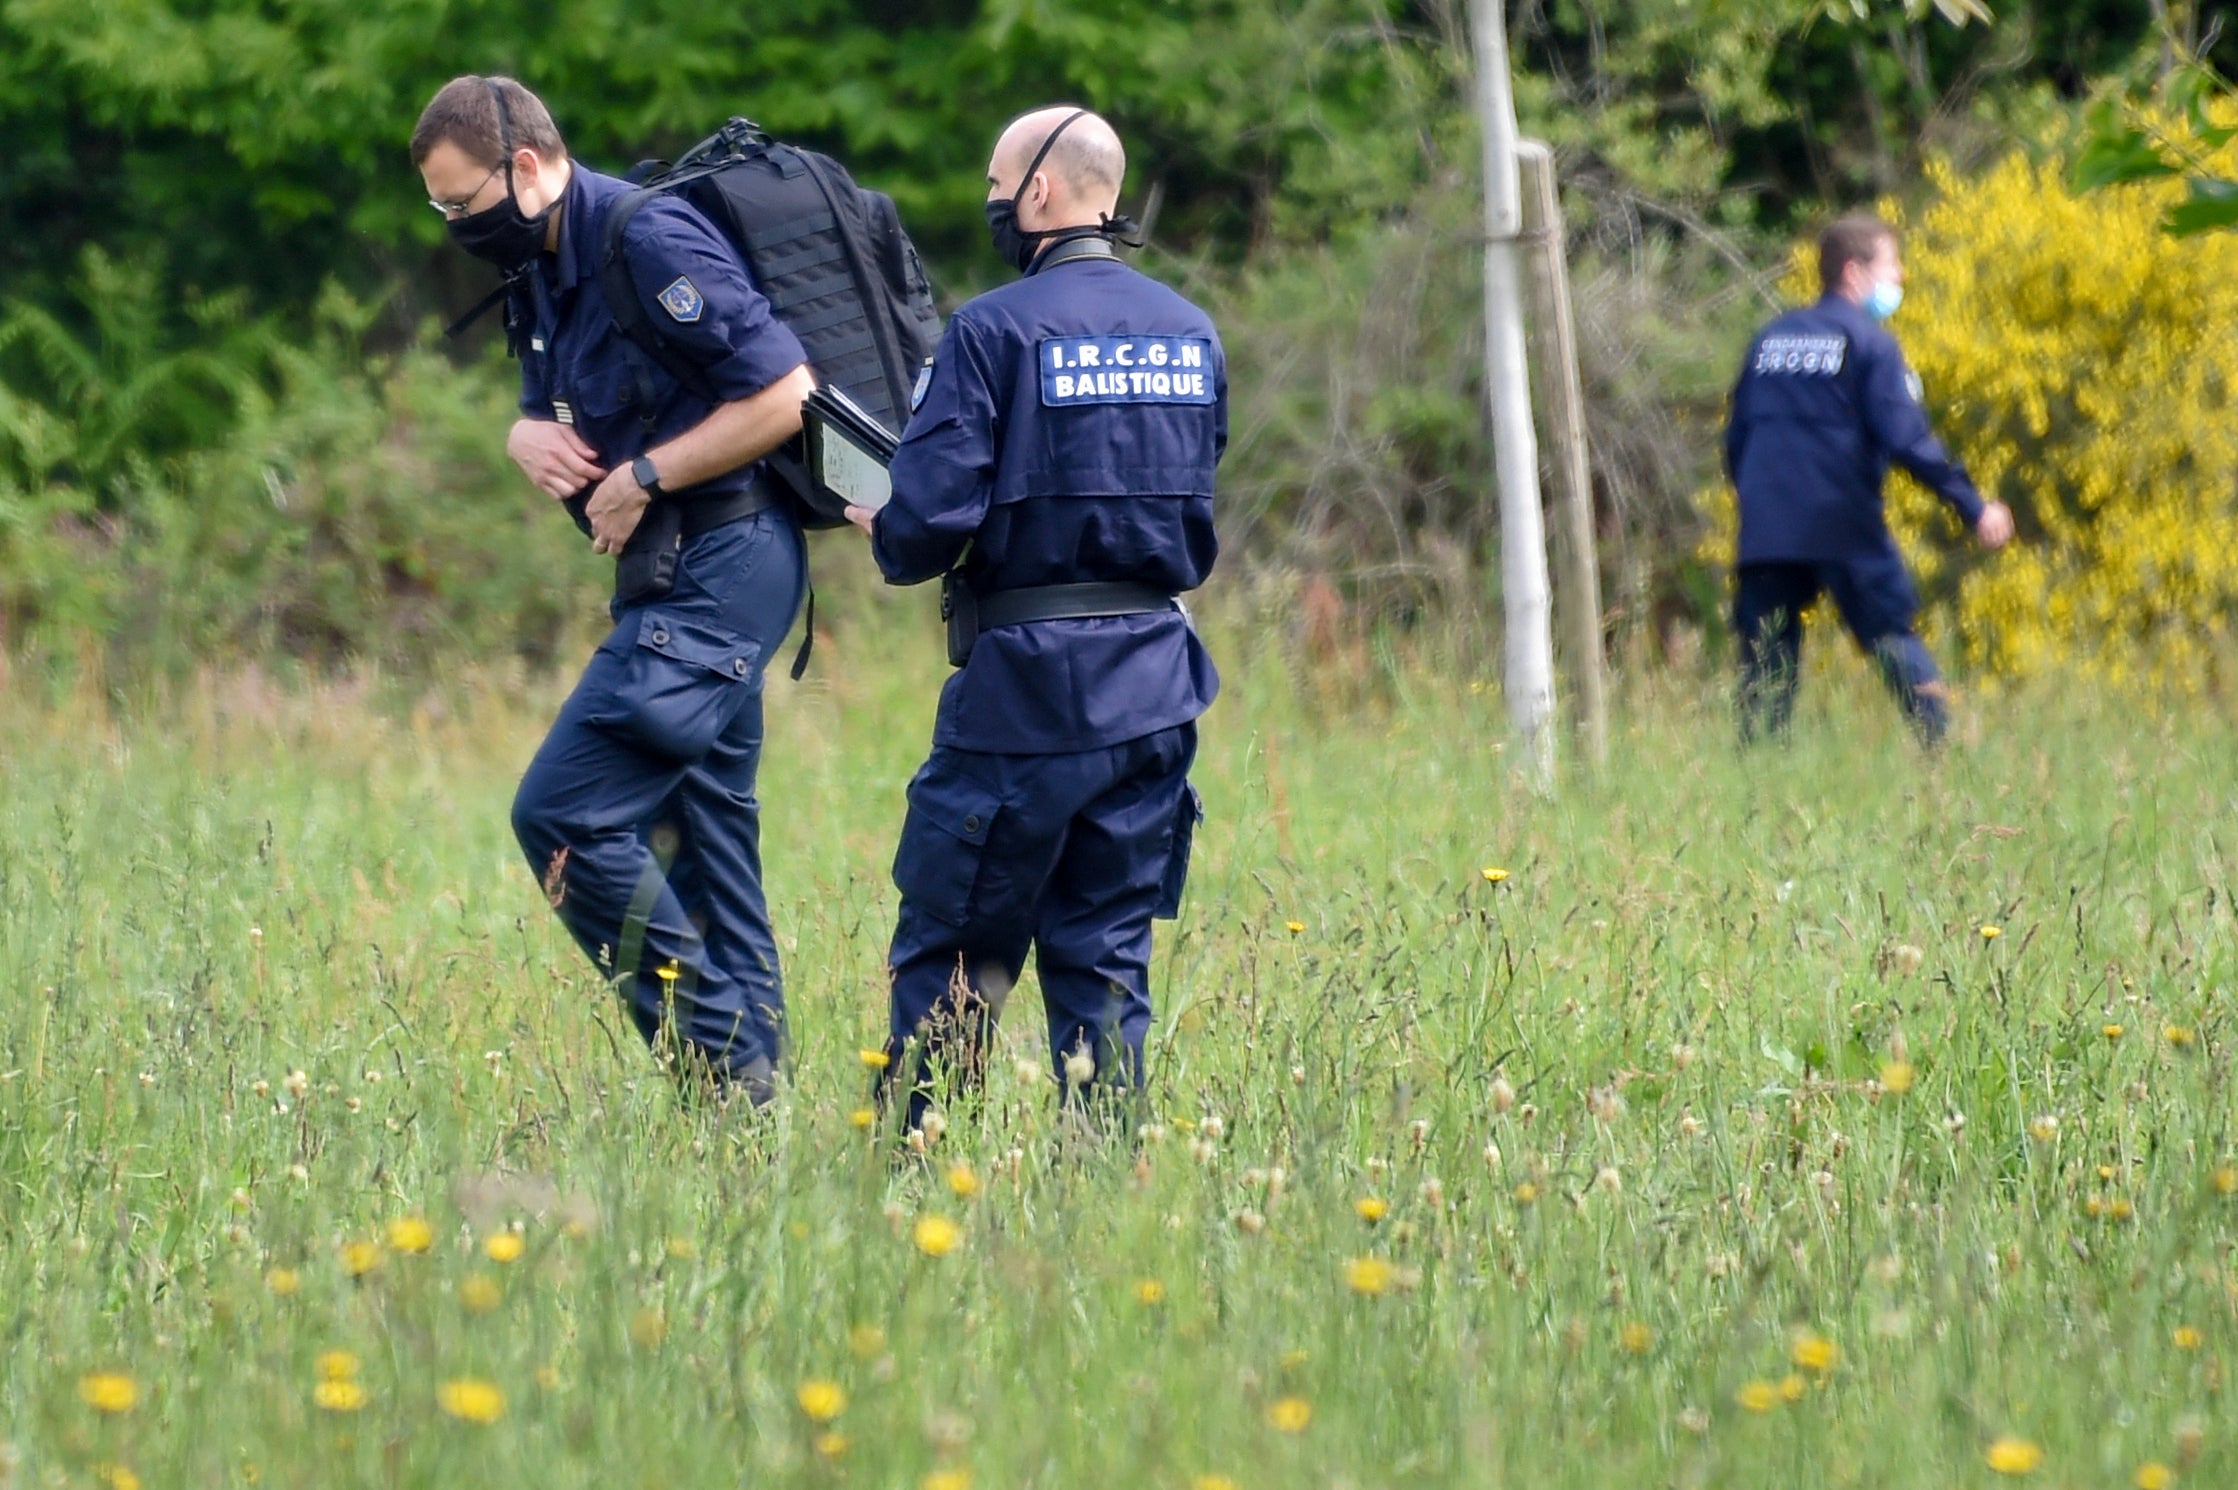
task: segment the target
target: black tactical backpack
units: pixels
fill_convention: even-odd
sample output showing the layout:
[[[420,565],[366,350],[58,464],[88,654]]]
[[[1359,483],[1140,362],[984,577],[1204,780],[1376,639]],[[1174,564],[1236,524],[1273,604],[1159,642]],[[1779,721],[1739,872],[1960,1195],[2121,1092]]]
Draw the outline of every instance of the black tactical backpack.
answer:
[[[903,229],[890,196],[859,187],[839,163],[819,153],[776,142],[751,120],[736,118],[673,163],[646,162],[630,174],[638,189],[618,199],[605,215],[599,253],[600,284],[618,329],[631,345],[700,397],[712,397],[704,370],[666,339],[646,313],[623,254],[623,234],[636,211],[655,194],[675,193],[694,205],[735,247],[774,313],[800,340],[819,382],[835,385],[896,433],[907,423],[914,386],[934,352],[941,328],[923,261]],[[839,527],[846,519],[811,483],[798,438],[767,459],[770,470],[790,491],[804,527]],[[651,390],[638,367],[640,402],[650,408]]]

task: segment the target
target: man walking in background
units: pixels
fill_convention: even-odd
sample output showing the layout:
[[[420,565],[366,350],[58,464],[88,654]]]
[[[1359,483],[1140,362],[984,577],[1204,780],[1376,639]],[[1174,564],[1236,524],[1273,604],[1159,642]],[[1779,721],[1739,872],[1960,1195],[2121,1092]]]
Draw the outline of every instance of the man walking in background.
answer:
[[[573,163],[543,103],[512,78],[466,76],[450,81],[427,106],[412,136],[411,157],[458,245],[507,273],[509,335],[522,361],[522,412],[506,448],[534,485],[566,505],[599,554],[617,556],[614,623],[521,782],[512,813],[516,835],[553,908],[602,972],[621,980],[634,1022],[649,1042],[669,1030],[685,1073],[766,1102],[781,1053],[782,982],[762,885],[755,786],[762,741],[762,666],[793,623],[806,583],[799,528],[758,462],[801,428],[801,403],[813,386],[797,338],[777,321],[724,237],[678,197],[657,196],[630,220],[620,247],[646,315],[703,370],[712,398],[691,393],[659,366],[632,367],[601,287],[598,259],[605,211],[630,187]]]
[[[1743,741],[1784,733],[1791,717],[1801,651],[1803,614],[1823,590],[1830,593],[1858,646],[1871,654],[1922,742],[1937,745],[1948,731],[1948,692],[1915,629],[1918,593],[1886,523],[1882,483],[1893,460],[1948,502],[1987,550],[2001,548],[2013,535],[2013,517],[2004,503],[1982,500],[1964,469],[1929,430],[1918,383],[1884,325],[1900,303],[1904,274],[1896,231],[1875,217],[1858,215],[1836,220],[1819,239],[1821,300],[1773,320],[1753,341],[1734,392],[1725,442],[1725,468],[1739,495],[1739,550],[1734,625],[1741,653],[1740,724]]]
[[[967,303],[952,318],[891,469],[893,499],[875,514],[854,508],[887,580],[905,585],[945,576],[952,675],[941,697],[931,755],[912,782],[893,876],[903,898],[891,950],[890,1079],[908,1080],[914,1126],[931,1094],[926,1071],[900,1071],[914,1040],[967,1080],[1032,945],[1049,1020],[1050,1054],[1072,1097],[1142,1082],[1153,918],[1176,915],[1199,805],[1186,778],[1196,750],[1195,724],[1219,686],[1212,664],[1177,596],[1200,585],[1214,563],[1213,476],[1227,438],[1222,350],[1208,316],[1181,296],[1117,261],[1112,242],[1132,229],[1115,217],[1125,157],[1111,126],[1085,109],[1049,108],[1022,116],[1004,131],[989,163],[987,216],[997,251],[1025,277]]]

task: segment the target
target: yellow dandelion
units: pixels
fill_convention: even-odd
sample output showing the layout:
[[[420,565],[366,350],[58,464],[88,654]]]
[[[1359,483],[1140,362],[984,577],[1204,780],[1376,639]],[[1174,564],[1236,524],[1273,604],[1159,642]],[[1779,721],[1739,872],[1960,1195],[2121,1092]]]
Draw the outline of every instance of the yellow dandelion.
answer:
[[[1914,1084],[1916,1075],[1914,1068],[1908,1061],[1892,1060],[1883,1064],[1878,1075],[1883,1089],[1892,1095],[1900,1096],[1908,1092]]]
[[[1238,1482],[1226,1475],[1215,1473],[1197,1475],[1192,1482],[1191,1490],[1239,1490]]]
[[[1823,1376],[1831,1371],[1838,1360],[1839,1350],[1833,1342],[1809,1329],[1796,1331],[1790,1342],[1790,1360],[1799,1369]]]
[[[1284,923],[1287,930],[1292,935],[1302,934],[1306,929],[1306,923],[1296,920],[1289,920]]]
[[[500,1286],[489,1275],[477,1273],[460,1280],[455,1292],[461,1307],[470,1314],[483,1315],[493,1312],[501,1304],[503,1295]]]
[[[1359,1257],[1346,1262],[1343,1270],[1344,1282],[1353,1292],[1368,1296],[1378,1296],[1388,1291],[1394,1282],[1394,1269],[1387,1260],[1376,1257]]]
[[[1979,934],[1984,941],[1994,940],[2002,935],[2002,929],[2000,925],[1985,923],[1978,927]]]
[[[2031,1441],[2010,1436],[2002,1436],[1990,1443],[1984,1451],[1985,1462],[1994,1473],[2010,1476],[2019,1476],[2031,1473],[2042,1464],[2044,1454],[2040,1446]]]
[[[1285,1396],[1274,1401],[1268,1409],[1267,1418],[1270,1425],[1278,1431],[1290,1434],[1302,1433],[1310,1424],[1313,1414],[1312,1405],[1300,1396]]]
[[[2213,1173],[2211,1180],[2212,1187],[2217,1194],[2224,1196],[2238,1194],[2238,1166],[2226,1164],[2218,1167]]]
[[[2100,1196],[2093,1195],[2085,1198],[2083,1205],[2083,1209],[2086,1216],[2092,1219],[2100,1219],[2105,1213],[2106,1208],[2105,1201]]]
[[[519,1259],[525,1252],[525,1242],[520,1235],[511,1231],[501,1231],[492,1234],[484,1242],[483,1250],[486,1257],[499,1264],[509,1264]]]
[[[2139,1466],[2133,1475],[2132,1482],[2136,1490],[2170,1490],[2175,1481],[2175,1472],[2166,1464],[2159,1461],[2148,1461]]]
[[[1517,1205],[1528,1206],[1535,1202],[1539,1194],[1538,1186],[1529,1180],[1516,1185],[1512,1193]]]
[[[1619,1346],[1627,1354],[1638,1356],[1647,1354],[1654,1347],[1656,1336],[1652,1328],[1642,1321],[1634,1320],[1625,1323],[1619,1331]]]
[[[368,1396],[365,1388],[357,1381],[348,1379],[327,1379],[315,1384],[312,1394],[313,1404],[323,1411],[335,1413],[356,1413],[367,1404]]]
[[[981,1181],[973,1169],[967,1164],[958,1163],[948,1170],[945,1177],[948,1187],[957,1198],[967,1200],[977,1195],[981,1188]]]
[[[1388,1203],[1381,1198],[1369,1196],[1357,1199],[1354,1204],[1355,1212],[1362,1221],[1371,1225],[1376,1224],[1385,1217],[1389,1209]]]
[[[81,1376],[78,1383],[78,1395],[86,1405],[101,1413],[115,1415],[126,1413],[133,1409],[139,1399],[139,1388],[133,1376],[120,1372],[96,1372]]]
[[[369,1241],[359,1241],[346,1244],[341,1250],[341,1260],[345,1271],[353,1278],[362,1278],[376,1271],[382,1266],[384,1255],[380,1244]]]
[[[299,1291],[300,1277],[294,1270],[277,1266],[265,1274],[264,1283],[268,1291],[277,1297],[284,1298],[291,1297]]]
[[[2109,1022],[2102,1025],[2101,1034],[2107,1041],[2117,1041],[2125,1034],[2125,1025],[2115,1022]]]
[[[318,1378],[323,1381],[341,1381],[355,1379],[360,1372],[360,1359],[350,1351],[337,1349],[323,1352],[316,1358],[315,1368]]]
[[[962,1236],[961,1228],[953,1220],[937,1214],[928,1214],[919,1218],[912,1231],[913,1243],[922,1254],[935,1258],[944,1257],[958,1245]]]
[[[118,1464],[104,1463],[95,1466],[94,1472],[97,1479],[111,1490],[141,1490],[142,1482],[139,1476],[128,1467]]]
[[[2179,1050],[2188,1049],[2195,1043],[2196,1037],[2195,1031],[2188,1026],[2177,1024],[2169,1024],[2163,1028],[2163,1037],[2171,1047]]]
[[[436,1392],[438,1407],[447,1415],[460,1421],[485,1426],[496,1422],[503,1416],[506,1404],[503,1392],[493,1383],[479,1378],[455,1378],[441,1383]]]
[[[664,1315],[658,1310],[647,1308],[634,1312],[628,1327],[629,1338],[639,1349],[650,1350],[656,1348],[664,1342],[668,1331],[668,1325]]]
[[[2181,1325],[2174,1328],[2171,1335],[2171,1342],[2179,1351],[2192,1352],[2199,1350],[2203,1342],[2203,1337],[2201,1331],[2189,1325]]]
[[[890,1065],[891,1057],[887,1050],[880,1048],[859,1048],[858,1059],[863,1066],[872,1070],[884,1070]]]
[[[1485,881],[1494,884],[1501,884],[1510,877],[1509,871],[1504,868],[1493,866],[1487,866],[1482,869],[1481,873]]]
[[[1735,1394],[1735,1403],[1747,1412],[1762,1414],[1774,1410],[1780,1403],[1780,1389],[1771,1382],[1759,1379],[1746,1382]]]
[[[2115,1196],[2108,1201],[2106,1208],[2108,1216],[2115,1221],[2127,1221],[2133,1218],[2134,1212],[2133,1204],[2127,1197]]]
[[[922,1477],[919,1483],[919,1490],[970,1490],[972,1479],[970,1470],[961,1468],[953,1468],[930,1472]]]
[[[877,1112],[869,1107],[860,1107],[849,1112],[848,1120],[853,1127],[860,1130],[867,1130],[875,1126],[877,1119]]]
[[[848,1398],[844,1389],[838,1382],[823,1378],[811,1378],[800,1385],[796,1394],[796,1399],[802,1411],[813,1423],[826,1424],[837,1418],[847,1406]]]
[[[431,1249],[434,1239],[433,1227],[424,1219],[416,1215],[394,1219],[387,1228],[387,1241],[392,1249],[405,1254],[424,1254]]]
[[[1807,1393],[1808,1387],[1803,1377],[1795,1373],[1788,1373],[1779,1384],[1779,1393],[1783,1401],[1790,1404],[1800,1403]]]
[[[689,1237],[673,1235],[665,1239],[664,1250],[668,1258],[678,1261],[688,1261],[696,1259],[698,1252],[697,1243]]]
[[[1146,1307],[1156,1307],[1165,1301],[1167,1294],[1166,1288],[1162,1281],[1152,1278],[1138,1280],[1134,1287],[1134,1294],[1138,1302]]]
[[[834,1429],[818,1434],[814,1441],[815,1450],[821,1458],[835,1461],[845,1456],[851,1445],[847,1435]]]
[[[858,1359],[869,1360],[881,1354],[886,1347],[887,1337],[882,1328],[875,1324],[865,1322],[852,1326],[848,1337],[849,1349]]]

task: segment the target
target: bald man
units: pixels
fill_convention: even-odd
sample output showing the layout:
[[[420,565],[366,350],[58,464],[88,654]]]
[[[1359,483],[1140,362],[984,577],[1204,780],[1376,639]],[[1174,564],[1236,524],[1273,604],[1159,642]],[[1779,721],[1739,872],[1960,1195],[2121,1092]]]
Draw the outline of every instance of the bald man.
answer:
[[[1119,262],[1113,244],[1133,229],[1116,211],[1126,158],[1112,127],[1089,111],[1064,106],[1027,113],[1003,131],[988,168],[987,216],[995,248],[1023,277],[965,304],[950,321],[891,467],[893,499],[875,514],[854,510],[888,581],[903,585],[942,577],[953,673],[942,694],[930,757],[913,780],[893,873],[902,901],[889,959],[892,982],[889,1081],[908,1080],[913,1127],[944,1081],[970,1082],[988,1035],[1032,948],[1047,1011],[1053,1070],[1073,1101],[1139,1087],[1148,1025],[1152,918],[1176,915],[1201,804],[1186,778],[1196,750],[1195,722],[1217,693],[1218,676],[1177,597],[1202,583],[1217,555],[1211,498],[1227,431],[1224,356],[1209,317],[1180,295]]]

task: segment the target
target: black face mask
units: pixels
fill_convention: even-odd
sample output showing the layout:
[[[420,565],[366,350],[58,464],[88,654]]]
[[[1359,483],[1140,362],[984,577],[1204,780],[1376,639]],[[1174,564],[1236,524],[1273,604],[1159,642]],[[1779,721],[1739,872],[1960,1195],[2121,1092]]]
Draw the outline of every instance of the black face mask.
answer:
[[[1089,111],[1080,109],[1059,123],[1046,138],[1025,171],[1017,189],[1009,198],[991,199],[985,204],[985,215],[995,253],[1021,273],[1029,272],[1043,246],[1051,241],[1089,236],[1112,237],[1138,247],[1142,237],[1130,218],[1104,216],[1099,227],[1075,227],[1033,231],[1022,230],[1017,223],[1017,196],[1027,187],[1063,131]]]
[[[494,265],[509,274],[526,267],[545,246],[551,216],[556,204],[548,204],[533,217],[523,213],[511,188],[511,169],[508,161],[508,194],[502,201],[480,211],[449,221],[448,228],[453,241],[464,251]]]

